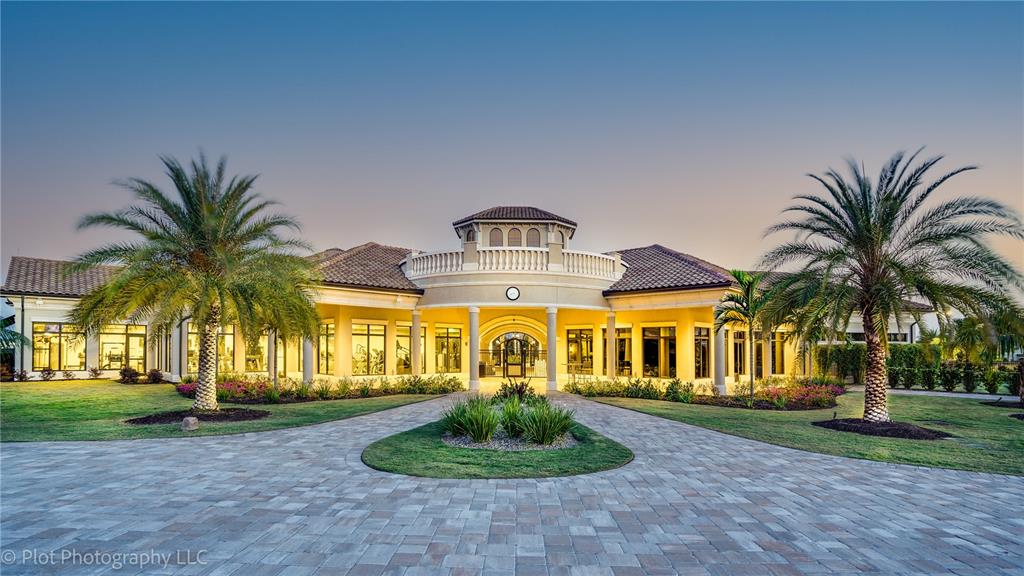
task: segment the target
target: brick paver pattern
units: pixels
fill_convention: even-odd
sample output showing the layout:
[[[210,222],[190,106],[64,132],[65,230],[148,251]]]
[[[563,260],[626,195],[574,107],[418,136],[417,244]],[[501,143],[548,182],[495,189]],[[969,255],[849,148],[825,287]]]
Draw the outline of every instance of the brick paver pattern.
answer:
[[[1024,574],[1024,478],[887,464],[820,455],[768,445],[560,394],[556,402],[572,405],[581,421],[633,449],[637,458],[623,468],[596,474],[553,479],[487,480],[422,479],[377,472],[360,463],[362,449],[376,439],[434,420],[448,400],[441,399],[338,422],[279,431],[219,437],[130,441],[4,444],[2,448],[2,516],[0,540],[4,553],[15,552],[19,561],[3,567],[3,573],[105,573],[109,567],[81,562],[54,566],[21,561],[24,554],[108,552],[176,554],[169,565],[124,566],[114,573],[233,574],[248,576],[283,574],[713,574],[762,575],[817,574]]]

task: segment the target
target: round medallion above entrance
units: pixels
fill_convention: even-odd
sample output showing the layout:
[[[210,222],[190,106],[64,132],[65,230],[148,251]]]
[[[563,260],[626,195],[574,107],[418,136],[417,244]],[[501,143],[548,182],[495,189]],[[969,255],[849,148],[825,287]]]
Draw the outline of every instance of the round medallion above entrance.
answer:
[[[508,300],[513,301],[517,300],[520,295],[520,291],[516,286],[511,286],[506,289],[506,296]]]

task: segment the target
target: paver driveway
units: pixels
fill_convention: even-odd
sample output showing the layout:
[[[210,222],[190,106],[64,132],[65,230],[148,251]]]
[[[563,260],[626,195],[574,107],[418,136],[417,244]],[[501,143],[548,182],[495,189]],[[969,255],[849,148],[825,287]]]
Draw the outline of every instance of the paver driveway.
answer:
[[[123,567],[119,572],[240,574],[377,573],[610,574],[1024,574],[1024,478],[899,466],[817,455],[758,443],[563,395],[557,401],[572,404],[582,421],[632,448],[637,460],[619,470],[562,479],[474,481],[419,479],[372,471],[360,463],[360,451],[374,439],[435,419],[443,399],[343,421],[302,428],[235,436],[133,441],[5,444],[2,449],[2,548],[18,555],[18,563],[4,567],[4,574],[31,572],[103,572],[106,567],[85,565],[94,558],[80,555],[75,565],[49,566],[21,562],[22,550],[129,553],[190,551],[204,562],[189,564],[183,552],[178,565]]]

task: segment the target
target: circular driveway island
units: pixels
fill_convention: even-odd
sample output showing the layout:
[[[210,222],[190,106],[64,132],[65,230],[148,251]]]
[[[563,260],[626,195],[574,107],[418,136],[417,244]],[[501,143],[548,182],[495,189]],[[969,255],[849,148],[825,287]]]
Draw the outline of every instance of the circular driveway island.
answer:
[[[1024,478],[881,463],[814,454],[760,443],[560,394],[555,401],[573,406],[580,421],[632,449],[636,460],[621,468],[589,475],[559,478],[506,480],[446,480],[406,477],[375,471],[362,464],[359,454],[372,441],[435,420],[449,400],[441,399],[321,425],[243,435],[130,441],[2,444],[1,456],[3,573],[103,573],[116,558],[123,565],[115,573],[236,574],[613,574],[1024,574]]]

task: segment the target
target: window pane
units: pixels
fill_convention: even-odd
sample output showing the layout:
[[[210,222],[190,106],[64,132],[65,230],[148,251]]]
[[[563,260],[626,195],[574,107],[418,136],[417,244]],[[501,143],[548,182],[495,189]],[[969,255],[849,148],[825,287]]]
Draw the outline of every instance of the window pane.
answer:
[[[268,359],[268,337],[265,332],[258,339],[255,346],[246,346],[246,372],[266,372]]]
[[[493,228],[489,233],[489,246],[503,246],[503,235],[501,230],[497,228]]]
[[[125,364],[126,358],[126,339],[123,331],[119,334],[101,333],[99,336],[99,350],[100,354],[99,358],[100,368],[107,370],[120,370]]]
[[[509,230],[508,237],[508,246],[513,246],[517,247],[522,245],[522,240],[521,231],[517,228],[513,228]]]
[[[33,370],[38,371],[46,368],[59,369],[60,343],[60,324],[33,323]]]
[[[318,342],[318,373],[323,374],[333,374],[334,370],[335,326],[333,322],[328,322],[320,324],[320,332]]]
[[[534,228],[530,228],[527,233],[527,247],[540,247],[540,233],[538,229]]]

